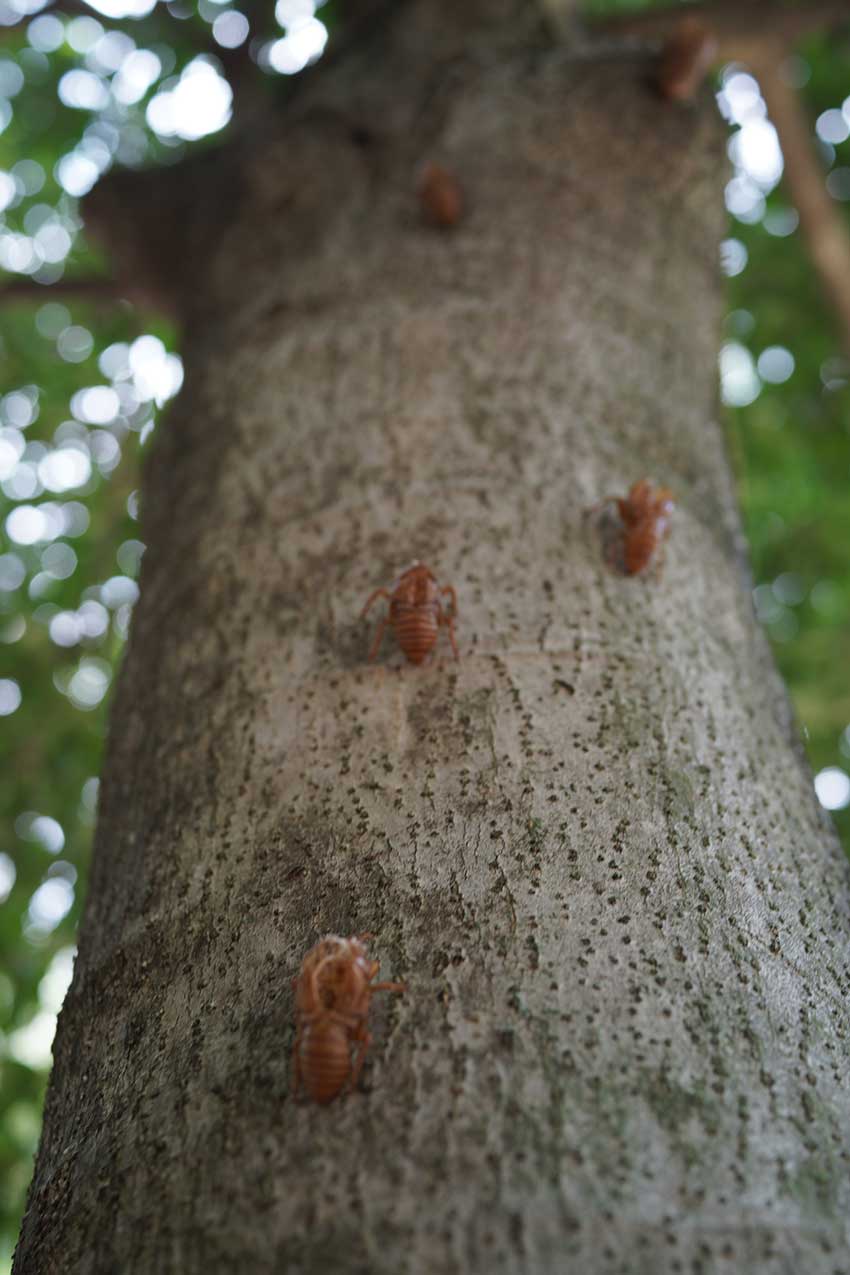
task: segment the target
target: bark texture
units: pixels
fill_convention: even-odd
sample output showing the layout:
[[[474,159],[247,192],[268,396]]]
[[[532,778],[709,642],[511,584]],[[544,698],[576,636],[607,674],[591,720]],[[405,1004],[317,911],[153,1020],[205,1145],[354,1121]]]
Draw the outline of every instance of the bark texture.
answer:
[[[143,589],[114,712],[93,875],[75,979],[60,1021],[45,1129],[14,1275],[244,1271],[293,1275],[655,1275],[664,1272],[842,1275],[848,1271],[848,870],[831,829],[818,812],[779,684],[751,611],[715,401],[724,140],[709,101],[682,110],[657,101],[640,58],[587,63],[543,47],[489,42],[434,58],[425,4],[305,90],[286,129],[197,169],[198,208],[180,248],[191,307],[185,389],[156,440],[145,487]],[[383,978],[404,978],[406,994],[374,1000],[374,1042],[361,1091],[326,1108],[291,1101],[292,975],[318,935],[369,930]],[[416,557],[459,590],[461,659],[405,667],[388,636],[378,665],[365,663],[372,627],[356,620],[367,594]],[[679,503],[663,573],[644,580],[613,575],[583,509],[647,473],[673,488]],[[460,174],[469,215],[446,233],[420,223],[416,172],[430,159]]]

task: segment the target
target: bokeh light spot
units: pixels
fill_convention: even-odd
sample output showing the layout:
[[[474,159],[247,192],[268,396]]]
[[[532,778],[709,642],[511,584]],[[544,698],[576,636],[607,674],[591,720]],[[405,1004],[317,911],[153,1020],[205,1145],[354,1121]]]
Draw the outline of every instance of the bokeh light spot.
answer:
[[[39,228],[34,237],[35,244],[43,261],[53,264],[63,261],[67,256],[72,246],[72,240],[71,236],[65,227],[55,221],[46,223]]]
[[[725,71],[721,77],[722,88],[718,96],[718,104],[722,114],[731,122],[740,125],[751,119],[763,118],[766,113],[766,108],[762,98],[757,81],[751,75],[732,66]]]
[[[98,430],[90,436],[90,445],[92,454],[101,472],[105,474],[110,472],[119,464],[121,457],[121,450],[118,442],[114,435],[104,430]]]
[[[728,238],[721,243],[720,250],[721,267],[726,277],[735,277],[745,269],[748,259],[748,253],[746,247],[740,240],[733,238]]]
[[[722,346],[720,354],[721,393],[724,402],[731,406],[745,406],[755,401],[760,392],[761,385],[752,356],[744,346],[737,342],[727,342]]]
[[[139,594],[139,587],[135,580],[127,576],[117,575],[106,581],[101,588],[101,596],[103,603],[111,609],[127,604],[132,605],[137,601]]]
[[[57,854],[63,849],[65,842],[64,832],[59,822],[50,816],[37,814],[31,817],[26,834],[27,839],[36,841],[51,854]]]
[[[815,777],[814,783],[816,794],[821,805],[826,809],[832,811],[844,809],[850,804],[850,776],[842,769],[838,767],[828,767],[821,770]]]
[[[25,634],[27,630],[26,620],[23,615],[18,614],[12,618],[0,628],[0,643],[10,645],[20,640]]]
[[[66,192],[75,197],[81,197],[89,192],[99,177],[100,171],[97,165],[89,158],[76,151],[67,154],[60,159],[55,167],[54,172],[56,179]]]
[[[168,353],[162,341],[153,335],[143,335],[136,339],[129,348],[128,361],[133,377],[133,385],[140,400],[145,401],[153,400],[159,405],[178,392],[183,380],[183,366],[179,356]]]
[[[90,711],[98,706],[109,688],[111,676],[111,666],[105,661],[92,657],[82,659],[78,667],[69,680],[67,688],[67,695],[75,707],[83,711]]]
[[[61,358],[67,362],[76,363],[85,361],[91,353],[94,345],[94,340],[91,333],[85,328],[79,325],[72,325],[61,331],[57,339],[57,349]]]
[[[31,159],[22,159],[15,163],[11,171],[13,176],[21,185],[27,197],[35,196],[43,188],[46,178],[45,171],[41,164]]]
[[[781,346],[772,346],[766,348],[758,358],[757,366],[758,374],[763,380],[773,384],[781,384],[788,380],[794,372],[795,362],[793,355],[788,350]]]
[[[9,272],[25,274],[34,274],[42,264],[43,260],[37,246],[32,238],[24,234],[12,233],[0,234],[0,265]]]
[[[106,633],[109,623],[109,612],[101,603],[91,597],[82,602],[76,614],[83,631],[83,636],[90,639],[96,639],[101,637]]]
[[[0,683],[0,716],[9,716],[17,710],[23,700],[19,684],[12,678],[1,678]]]
[[[98,359],[98,365],[103,375],[112,380],[124,378],[130,375],[129,354],[129,345],[125,342],[118,342],[110,345],[101,352]]]
[[[82,803],[89,812],[93,813],[96,811],[99,793],[100,781],[98,777],[91,777],[83,783],[81,798]]]
[[[5,902],[11,892],[16,879],[16,870],[15,865],[11,857],[4,852],[0,852],[0,903]]]
[[[120,402],[114,389],[108,386],[95,386],[76,391],[71,400],[71,410],[76,418],[89,424],[104,425],[114,420],[120,409]]]
[[[59,448],[49,453],[39,464],[38,475],[44,487],[55,493],[67,491],[84,485],[91,476],[91,463],[86,450],[78,445]]]
[[[65,37],[68,44],[75,52],[84,54],[96,44],[103,35],[104,30],[101,24],[95,19],[86,15],[73,18],[67,25]]]
[[[75,538],[85,533],[89,526],[90,517],[86,506],[77,501],[71,501],[64,504],[59,512],[62,528],[56,535],[64,534]],[[43,504],[42,509],[46,509]]]
[[[98,111],[104,109],[109,101],[109,91],[102,81],[91,72],[79,68],[75,68],[63,74],[58,85],[58,94],[64,105],[72,108],[90,111]]]
[[[795,208],[773,208],[766,212],[762,223],[766,231],[773,236],[783,238],[793,234],[799,224],[799,214]]]
[[[744,123],[730,141],[730,155],[734,162],[741,167],[748,177],[763,189],[771,189],[780,179],[784,165],[776,131],[773,125],[763,119],[753,119]]]
[[[818,117],[815,126],[818,137],[823,141],[831,145],[836,145],[845,141],[850,135],[850,124],[841,109],[828,109]]]
[[[0,404],[0,411],[4,420],[10,425],[19,430],[26,430],[38,417],[38,393],[34,386],[7,393]]]
[[[40,52],[45,54],[56,51],[64,43],[65,35],[65,30],[63,22],[51,13],[36,17],[29,25],[27,33],[27,40],[33,48]]]
[[[13,501],[28,500],[40,494],[42,489],[36,469],[32,464],[20,463],[12,474],[0,484],[5,495]]]
[[[0,96],[7,98],[12,98],[20,92],[24,84],[24,75],[17,63],[8,58],[1,58],[0,63]]]
[[[776,577],[771,587],[774,594],[781,603],[786,606],[795,606],[800,604],[806,596],[806,585],[799,575],[789,572],[785,572]]]
[[[119,20],[126,18],[140,18],[151,12],[155,8],[156,0],[88,0],[91,6],[108,18]]]
[[[11,592],[19,588],[26,577],[26,568],[22,560],[15,553],[7,553],[0,556],[0,591]]]
[[[275,7],[275,17],[280,26],[287,27],[313,17],[317,6],[314,0],[277,0]]]
[[[42,568],[56,579],[68,579],[74,572],[77,565],[77,555],[71,546],[61,540],[48,546],[41,555]]]
[[[48,520],[41,508],[30,505],[21,505],[10,512],[5,521],[6,532],[10,539],[21,545],[31,545],[50,538]]]
[[[827,188],[831,196],[837,200],[842,201],[850,201],[850,168],[841,165],[828,174],[826,181]]]
[[[116,553],[116,560],[124,576],[134,577],[138,575],[142,556],[145,551],[145,545],[137,539],[130,539],[121,544]]]
[[[320,57],[327,41],[327,29],[322,22],[314,18],[298,19],[288,26],[287,34],[270,45],[267,51],[268,64],[279,73],[289,75],[298,73],[310,63]]]
[[[238,47],[244,43],[249,33],[250,26],[247,17],[237,10],[227,10],[216,17],[212,26],[213,37],[221,47],[230,49]]]
[[[117,73],[136,48],[135,42],[127,33],[116,31],[107,31],[88,52],[86,56],[86,64],[94,71],[100,73]]]
[[[61,949],[55,954],[39,984],[39,1002],[44,1010],[55,1015],[59,1012],[72,979],[76,950],[72,945]]]
[[[131,105],[140,101],[162,73],[162,64],[159,57],[153,51],[141,49],[133,52],[125,59],[112,83],[112,92],[117,101],[125,105]]]
[[[188,140],[195,140],[220,130],[228,123],[231,114],[232,92],[229,84],[207,60],[200,56],[188,64],[174,88],[157,93],[148,104],[146,118],[149,126],[162,137],[178,137]]]
[[[55,340],[63,330],[70,326],[71,316],[67,308],[59,302],[49,302],[40,307],[36,314],[35,323],[36,328],[40,335],[46,339]]]
[[[31,1069],[46,1070],[50,1065],[53,1039],[55,1035],[56,1015],[40,1010],[27,1024],[9,1034],[7,1045],[9,1055],[20,1064]]]
[[[0,212],[4,211],[15,203],[19,198],[19,190],[17,182],[10,172],[0,171]]]
[[[14,472],[25,450],[25,442],[23,434],[17,429],[0,429],[0,481],[4,480]]]
[[[76,645],[82,637],[82,627],[74,611],[60,611],[53,615],[49,622],[48,629],[51,640],[58,646],[67,648]]]
[[[742,173],[728,182],[725,191],[725,200],[728,211],[745,224],[754,224],[762,219],[765,209],[764,195],[758,185],[748,176]]]

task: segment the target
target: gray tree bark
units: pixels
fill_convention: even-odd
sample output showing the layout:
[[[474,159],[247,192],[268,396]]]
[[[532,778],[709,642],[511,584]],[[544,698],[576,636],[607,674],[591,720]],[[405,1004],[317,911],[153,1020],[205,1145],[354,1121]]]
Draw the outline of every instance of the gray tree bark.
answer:
[[[715,407],[724,139],[710,100],[679,110],[655,99],[641,58],[584,59],[498,27],[434,29],[434,5],[412,3],[302,90],[284,126],[145,185],[172,210],[173,247],[160,236],[159,278],[187,311],[186,386],[156,440],[144,490],[144,586],[114,709],[93,872],[74,982],[60,1019],[45,1127],[14,1274],[224,1271],[393,1275],[715,1272],[827,1275],[850,1271],[848,1172],[848,867],[817,807],[782,690],[751,612],[740,534]],[[323,1108],[291,1099],[292,976],[319,935],[370,930],[383,977],[405,979],[405,995],[374,999],[374,1043],[359,1092]],[[459,590],[461,659],[408,667],[387,638],[378,664],[365,662],[372,628],[356,618],[367,594],[416,557]],[[662,574],[627,580],[610,570],[586,507],[647,473],[673,488],[679,504]],[[461,176],[470,212],[451,232],[424,227],[415,201],[416,170],[434,159]],[[141,184],[127,176],[97,198],[141,198]]]

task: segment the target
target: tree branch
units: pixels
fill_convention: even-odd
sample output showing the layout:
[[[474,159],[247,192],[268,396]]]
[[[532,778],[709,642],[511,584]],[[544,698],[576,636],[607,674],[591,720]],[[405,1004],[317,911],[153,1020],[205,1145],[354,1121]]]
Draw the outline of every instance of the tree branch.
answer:
[[[804,6],[790,8],[773,0],[714,0],[714,2],[673,7],[634,14],[615,16],[590,23],[591,32],[616,37],[631,37],[642,40],[664,42],[685,17],[694,17],[712,28],[718,40],[718,59],[722,61],[737,60],[750,61],[763,47],[791,46],[810,33],[850,21],[850,9],[846,0],[811,0]]]
[[[35,301],[47,301],[59,296],[75,297],[82,300],[105,301],[113,302],[123,299],[130,299],[128,293],[116,281],[106,278],[62,279],[50,284],[43,284],[29,277],[23,277],[0,286],[0,304]]]
[[[143,282],[135,280],[128,284],[126,280],[101,277],[94,278],[62,279],[50,284],[42,284],[32,278],[22,277],[0,286],[0,307],[18,304],[41,304],[63,298],[103,307],[114,306],[122,302],[128,302],[143,309],[165,311],[174,316],[175,310],[168,297],[161,289],[155,290]]]

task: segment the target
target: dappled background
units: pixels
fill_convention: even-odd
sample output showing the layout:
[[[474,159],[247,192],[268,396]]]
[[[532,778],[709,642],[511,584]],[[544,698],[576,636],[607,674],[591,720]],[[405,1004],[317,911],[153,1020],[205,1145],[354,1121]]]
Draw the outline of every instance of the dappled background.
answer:
[[[139,463],[162,410],[181,387],[180,333],[162,316],[121,295],[81,225],[77,203],[111,167],[172,163],[191,147],[214,145],[230,123],[235,93],[284,102],[294,76],[334,40],[334,5],[290,0],[232,7],[212,0],[64,0],[0,0],[0,809],[0,1275],[8,1268],[35,1151],[55,1017],[71,976],[75,927],[84,890],[109,695],[139,592]],[[850,358],[806,250],[793,195],[783,187],[783,154],[756,80],[746,66],[731,64],[716,79],[718,106],[729,125],[728,235],[720,254],[730,293],[718,374],[753,559],[754,603],[789,683],[814,771],[816,794],[850,841]],[[779,68],[785,82],[800,94],[827,196],[850,230],[850,33],[810,38]],[[651,7],[596,0],[594,14]]]

